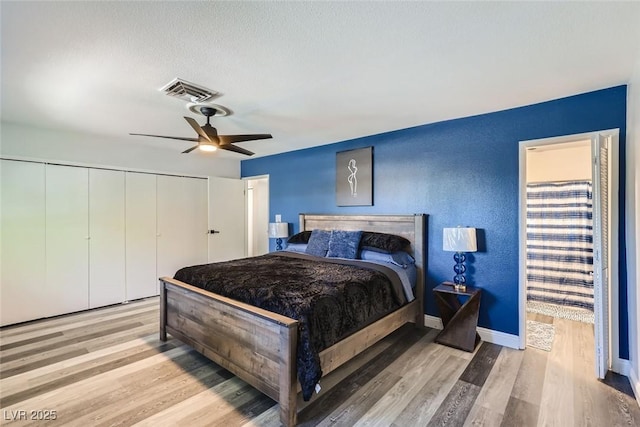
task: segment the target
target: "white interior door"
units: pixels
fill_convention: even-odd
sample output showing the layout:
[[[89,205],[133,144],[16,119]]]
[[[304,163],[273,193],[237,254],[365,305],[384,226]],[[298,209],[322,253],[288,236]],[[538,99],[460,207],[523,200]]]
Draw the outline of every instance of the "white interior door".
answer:
[[[157,231],[156,218],[156,175],[150,174],[127,172],[125,188],[126,200],[126,300],[132,300],[157,295],[158,277],[156,273],[156,235]]]
[[[46,165],[46,281],[48,302],[46,315],[50,316],[87,309],[89,305],[89,271],[88,186],[88,168]]]
[[[263,177],[261,178],[251,179],[247,181],[250,190],[247,194],[247,228],[248,256],[256,256],[268,253],[269,249],[268,227],[269,219],[269,177]]]
[[[243,180],[214,177],[209,177],[208,183],[209,193],[209,229],[210,233],[208,238],[209,262],[216,262],[242,258],[246,253],[245,248],[246,244],[245,227],[245,195],[244,188],[245,184]]]
[[[125,300],[125,173],[121,171],[96,169],[89,169],[89,229],[90,233],[89,250],[89,303],[91,308],[120,303]]]
[[[45,164],[5,160],[0,160],[1,192],[0,223],[0,248],[1,253],[0,284],[0,322],[2,326],[43,317],[47,314],[48,299],[44,294],[46,290],[45,258],[46,254],[45,245],[46,220],[45,215]]]
[[[610,367],[609,342],[609,286],[610,282],[609,255],[609,192],[610,179],[608,166],[609,154],[610,136],[597,135],[592,140],[592,152],[594,157],[593,170],[593,243],[594,252],[593,257],[594,297],[596,369],[597,378],[604,378]]]
[[[207,257],[207,189],[206,180],[202,179],[159,175],[157,179],[157,277],[173,277],[180,268],[187,266],[206,263]]]

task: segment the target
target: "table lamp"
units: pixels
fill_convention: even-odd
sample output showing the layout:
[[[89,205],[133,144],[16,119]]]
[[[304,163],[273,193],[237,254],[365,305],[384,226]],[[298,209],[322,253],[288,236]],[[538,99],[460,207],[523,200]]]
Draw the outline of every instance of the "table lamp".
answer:
[[[454,277],[454,288],[459,291],[466,291],[466,279],[464,275],[466,268],[464,264],[466,259],[465,252],[477,252],[476,228],[455,227],[455,228],[443,228],[443,251],[455,251],[454,258],[455,263],[454,270],[456,274]]]
[[[269,238],[276,238],[276,250],[278,251],[282,250],[282,238],[288,237],[288,223],[284,222],[277,222],[273,223],[269,223],[268,230]]]

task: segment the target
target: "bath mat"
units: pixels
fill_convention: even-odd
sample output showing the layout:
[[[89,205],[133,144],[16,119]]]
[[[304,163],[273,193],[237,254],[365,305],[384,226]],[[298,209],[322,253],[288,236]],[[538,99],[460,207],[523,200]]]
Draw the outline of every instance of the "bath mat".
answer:
[[[536,348],[547,351],[551,351],[553,341],[555,334],[555,330],[553,325],[530,320],[527,320],[527,346]]]

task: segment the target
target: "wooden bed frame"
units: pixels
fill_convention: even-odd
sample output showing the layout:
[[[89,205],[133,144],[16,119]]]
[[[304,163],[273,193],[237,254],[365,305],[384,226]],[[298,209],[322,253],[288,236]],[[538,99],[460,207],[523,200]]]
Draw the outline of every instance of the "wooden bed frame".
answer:
[[[160,282],[160,339],[165,342],[168,334],[189,345],[205,356],[233,373],[280,404],[280,419],[284,426],[295,426],[297,418],[297,395],[300,389],[297,379],[296,362],[297,334],[298,322],[290,318],[212,293],[168,277],[161,277]],[[326,229],[359,230],[383,232],[402,236],[411,241],[417,269],[416,299],[383,318],[351,335],[320,353],[323,376],[334,370],[406,323],[413,322],[419,327],[424,327],[424,298],[426,215],[318,215],[300,214],[300,230]]]

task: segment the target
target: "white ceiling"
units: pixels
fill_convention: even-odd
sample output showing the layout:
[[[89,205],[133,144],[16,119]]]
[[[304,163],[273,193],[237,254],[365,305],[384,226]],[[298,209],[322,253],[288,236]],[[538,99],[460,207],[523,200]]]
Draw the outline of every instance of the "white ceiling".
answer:
[[[196,136],[181,116],[190,115],[202,123],[205,119],[186,110],[185,103],[157,91],[176,76],[223,93],[214,102],[230,108],[234,115],[213,120],[220,134],[272,132],[274,139],[239,144],[260,156],[339,141],[449,119],[505,109],[627,83],[640,51],[640,3],[382,2],[1,2],[2,69],[2,120],[28,126],[106,136],[158,149],[180,151],[191,145],[185,142],[129,136],[128,132]],[[218,151],[214,156],[243,159],[239,154]]]

